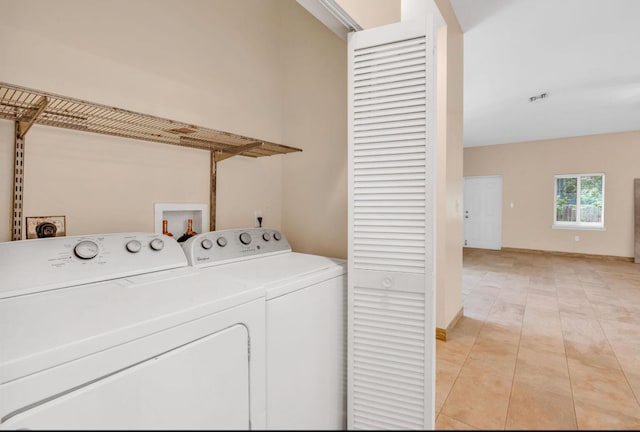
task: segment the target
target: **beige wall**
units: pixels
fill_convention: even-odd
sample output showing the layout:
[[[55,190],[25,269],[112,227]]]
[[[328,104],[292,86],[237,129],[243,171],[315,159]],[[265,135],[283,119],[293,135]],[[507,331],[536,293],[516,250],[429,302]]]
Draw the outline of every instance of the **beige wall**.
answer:
[[[640,178],[640,131],[623,133],[598,135],[532,142],[468,148],[464,150],[464,176],[503,175],[503,247],[569,252],[629,257],[633,256],[633,178]],[[572,230],[552,229],[554,198],[554,175],[593,172],[605,172],[605,231]],[[576,241],[574,236],[579,236],[580,240]]]
[[[2,58],[12,60],[0,62],[0,79],[7,82],[150,114],[274,141],[281,141],[280,80],[278,73],[278,15],[273,1],[123,1],[76,0],[40,1],[4,2],[0,34]],[[91,232],[153,231],[153,202],[209,202],[208,152],[35,126],[26,137],[25,215],[67,214],[69,235]],[[252,221],[254,207],[264,207],[266,221],[279,224],[279,205],[272,219],[267,204],[281,201],[280,187],[271,189],[254,201],[255,185],[264,183],[259,177],[273,161],[263,160],[241,161],[230,160],[220,163],[220,228]],[[245,175],[241,180],[225,175],[229,167],[238,165],[244,169]],[[10,200],[3,198],[0,204],[7,210]],[[10,182],[11,174],[2,176]]]
[[[462,135],[463,113],[463,35],[448,0],[435,2],[448,25],[439,28],[437,38],[437,65],[436,69],[437,91],[437,115],[436,222],[436,326],[444,330],[450,325],[462,308],[462,239],[463,146]]]
[[[303,152],[286,156],[283,160],[283,187],[282,226],[294,250],[342,258],[347,257],[347,58],[346,43],[317,20],[300,8],[283,8],[281,18],[292,25],[281,33],[282,58],[280,74],[285,83],[283,97],[283,138],[286,143],[303,148]]]
[[[289,132],[291,94],[281,70],[291,57],[282,46],[287,39],[301,38],[318,49],[333,48],[321,57],[327,62],[340,62],[344,55],[327,28],[309,30],[288,19],[299,18],[299,5],[293,0],[143,0],[133,1],[67,0],[45,1],[3,1],[0,28],[0,81],[272,141],[303,148],[312,154],[316,145],[325,146],[336,137],[341,126],[336,120],[340,112],[317,119],[318,110],[306,110],[310,100],[297,106],[295,122],[313,123],[324,120],[324,129],[306,135]],[[35,125],[26,137],[24,216],[67,215],[68,235],[96,232],[153,231],[153,203],[209,202],[209,152],[57,129]],[[218,163],[217,229],[252,226],[254,210],[262,210],[266,227],[282,228],[284,184],[298,184],[295,171],[285,181],[283,163],[290,155],[256,159],[237,157]],[[0,120],[0,241],[9,241],[12,171],[13,124]],[[314,90],[328,98],[342,97],[343,81],[326,77],[323,69],[306,68],[306,77],[294,84],[296,91],[323,83]],[[305,246],[306,232],[294,233],[295,241],[308,251],[327,251],[313,241]],[[325,212],[323,223],[333,226],[342,224],[340,210]],[[300,206],[325,206],[321,196],[309,193]],[[324,171],[323,176],[334,179],[336,174]]]
[[[436,291],[435,300],[436,314],[435,325],[441,329],[447,329],[462,309],[462,240],[463,144],[462,138],[463,116],[463,34],[449,0],[402,0],[402,20],[415,20],[420,14],[433,16],[434,25],[437,29],[436,44],[435,78],[436,82],[436,101],[435,202],[435,263]]]
[[[365,29],[376,27],[401,21],[401,0],[337,0],[337,3],[359,24]]]
[[[153,202],[163,202],[168,196],[179,202],[207,202],[209,181],[207,157],[202,157],[203,151],[131,140],[118,140],[99,135],[87,137],[87,134],[59,129],[34,126],[27,135],[25,155],[24,216],[66,215],[67,235],[102,232],[153,231],[154,212]],[[2,216],[8,219],[1,221],[3,241],[9,240],[11,189],[2,199]],[[0,129],[0,144],[10,156],[14,125],[4,120]],[[2,174],[7,184],[11,186],[11,175]]]

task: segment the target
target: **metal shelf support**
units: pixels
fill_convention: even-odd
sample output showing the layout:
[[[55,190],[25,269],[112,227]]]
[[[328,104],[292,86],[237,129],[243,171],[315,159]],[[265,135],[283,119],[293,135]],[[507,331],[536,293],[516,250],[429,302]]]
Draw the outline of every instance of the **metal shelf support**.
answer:
[[[15,121],[14,148],[14,170],[13,187],[12,210],[12,224],[11,228],[12,236],[12,240],[18,240],[22,239],[23,197],[24,167],[24,137],[21,137],[19,121]]]
[[[17,122],[19,136],[23,139],[40,114],[44,111],[48,103],[48,99],[42,95],[35,104],[33,108],[25,111],[21,117]]]
[[[216,151],[211,150],[210,153],[210,200],[209,219],[210,217],[209,226],[209,231],[215,231],[216,223],[216,199],[217,177],[217,168]]]

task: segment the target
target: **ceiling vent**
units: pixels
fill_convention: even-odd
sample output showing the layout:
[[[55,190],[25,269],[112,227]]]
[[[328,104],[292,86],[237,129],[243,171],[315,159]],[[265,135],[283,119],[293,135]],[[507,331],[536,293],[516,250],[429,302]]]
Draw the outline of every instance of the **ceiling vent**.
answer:
[[[537,100],[546,98],[548,95],[548,93],[542,93],[542,94],[529,97],[529,101],[531,102],[535,102]]]

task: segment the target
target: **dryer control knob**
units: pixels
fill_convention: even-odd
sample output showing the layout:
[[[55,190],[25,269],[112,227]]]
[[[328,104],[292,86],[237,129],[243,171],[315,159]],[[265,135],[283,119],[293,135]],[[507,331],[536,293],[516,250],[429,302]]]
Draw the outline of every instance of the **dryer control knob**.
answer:
[[[164,246],[164,242],[162,239],[156,238],[150,242],[150,246],[152,250],[158,251],[162,250]]]
[[[267,241],[271,240],[271,235],[269,233],[265,232],[262,237],[265,241]]]
[[[250,234],[246,232],[244,232],[240,234],[239,238],[242,244],[247,245],[249,245],[250,244],[252,239]]]
[[[78,243],[74,248],[74,252],[77,257],[82,259],[87,260],[91,259],[98,255],[99,250],[98,244],[93,241],[87,240],[83,240]]]
[[[227,241],[225,237],[219,237],[216,242],[220,247],[225,247],[227,245]]]
[[[213,246],[213,242],[209,239],[203,239],[201,243],[202,248],[208,250],[212,248]]]
[[[278,232],[274,232],[273,237],[276,241],[280,241],[282,237],[280,233]]]
[[[141,248],[141,243],[137,240],[130,240],[130,241],[126,243],[126,250],[132,253],[136,253],[140,252]]]

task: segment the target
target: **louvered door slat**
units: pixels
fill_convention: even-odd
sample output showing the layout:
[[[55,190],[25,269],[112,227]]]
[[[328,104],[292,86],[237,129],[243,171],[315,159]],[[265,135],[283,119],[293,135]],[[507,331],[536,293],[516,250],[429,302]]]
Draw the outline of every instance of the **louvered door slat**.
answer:
[[[411,116],[412,119],[417,117],[424,118],[424,111],[420,105],[413,105],[399,106],[395,108],[390,108],[383,110],[372,111],[362,110],[358,110],[358,118],[354,120],[354,124],[359,124],[372,123],[384,121],[388,121],[391,116]]]
[[[420,116],[416,114],[416,118],[409,118],[392,120],[388,118],[383,121],[376,121],[378,122],[370,121],[358,125],[357,122],[354,131],[356,133],[361,132],[369,132],[379,130],[387,130],[393,128],[418,127],[424,129],[425,124],[424,121],[424,115]]]
[[[358,369],[358,373],[365,374],[372,374],[373,377],[375,374],[384,373],[392,375],[400,381],[404,381],[409,383],[413,383],[413,377],[411,373],[407,372],[403,369],[398,369],[394,371],[390,371],[388,367],[375,364],[368,364],[364,362],[360,362],[360,369]],[[379,395],[372,394],[368,395],[362,394],[363,398],[377,399]],[[401,401],[405,398],[401,395],[394,399],[397,401]]]
[[[383,246],[388,247],[393,247],[397,246],[402,247],[414,247],[422,249],[424,252],[424,242],[420,240],[408,239],[400,239],[396,238],[388,239],[376,238],[372,236],[366,238],[354,238],[354,247],[359,247],[369,245],[371,245],[379,247]]]
[[[379,116],[383,116],[403,111],[409,111],[413,112],[420,107],[421,99],[419,98],[409,100],[405,100],[400,102],[392,102],[384,104],[379,104],[374,107],[364,105],[356,107],[354,106],[353,110],[354,114],[358,114],[358,118],[366,118]]]
[[[401,23],[352,34],[349,43],[349,289],[348,427],[355,429],[427,429],[433,427],[434,324],[433,309],[433,65],[432,38],[427,36],[425,23]]]
[[[383,86],[388,85],[394,85],[397,83],[402,83],[410,81],[413,82],[426,84],[424,81],[424,74],[421,68],[418,68],[414,71],[410,71],[400,74],[393,74],[376,78],[366,78],[357,80],[354,84],[354,88],[358,90],[364,87],[375,85]]]
[[[358,62],[365,62],[374,59],[384,58],[394,54],[403,54],[409,52],[415,52],[417,47],[424,50],[424,42],[418,39],[410,40],[396,43],[392,46],[387,45],[383,46],[361,49],[356,53],[355,57]]]

